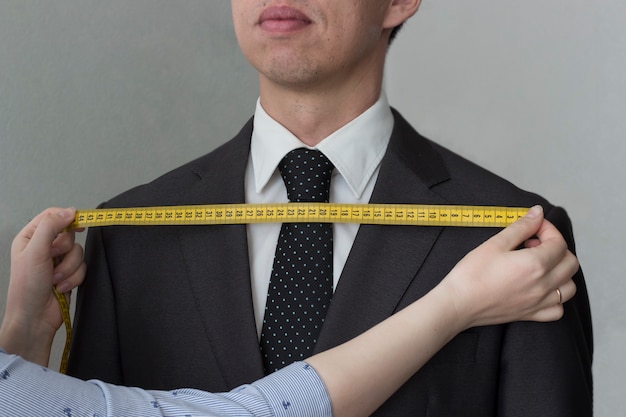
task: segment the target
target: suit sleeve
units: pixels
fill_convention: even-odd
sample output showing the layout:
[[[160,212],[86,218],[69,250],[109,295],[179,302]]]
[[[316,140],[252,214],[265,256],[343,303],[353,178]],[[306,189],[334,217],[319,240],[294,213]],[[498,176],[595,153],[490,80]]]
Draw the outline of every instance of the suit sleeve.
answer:
[[[580,269],[573,278],[577,287],[577,292],[574,298],[564,304],[564,315],[561,320],[550,323],[517,322],[507,325],[502,348],[500,376],[500,388],[498,406],[500,417],[540,416],[545,417],[581,417],[592,416],[593,405],[592,398],[593,393],[591,367],[593,351],[592,326],[588,295],[582,271]],[[575,249],[570,220],[562,208],[553,208],[546,216],[563,234],[571,251],[575,253]]]
[[[68,365],[68,374],[83,379],[98,379],[110,383],[123,384],[120,365],[117,332],[117,319],[115,311],[115,296],[106,256],[106,249],[103,243],[101,228],[91,228],[86,241],[85,260],[87,267],[87,277],[78,292],[73,329],[72,345]]]

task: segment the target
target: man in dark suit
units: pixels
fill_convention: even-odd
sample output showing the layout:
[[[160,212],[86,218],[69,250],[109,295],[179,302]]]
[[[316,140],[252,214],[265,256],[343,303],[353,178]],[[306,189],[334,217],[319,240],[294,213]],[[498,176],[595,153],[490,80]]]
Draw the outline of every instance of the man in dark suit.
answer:
[[[105,207],[273,202],[287,202],[286,192],[276,166],[286,153],[300,146],[322,150],[334,166],[330,194],[330,202],[544,206],[546,218],[555,223],[574,252],[574,244],[568,214],[534,194],[526,192],[419,135],[387,102],[382,87],[384,60],[392,32],[418,10],[420,0],[298,1],[233,0],[232,5],[235,28],[242,51],[259,73],[260,97],[255,115],[233,139],[214,151],[153,181],[107,201]],[[69,372],[81,378],[98,378],[109,382],[152,388],[192,387],[221,392],[263,376],[263,362],[259,344],[273,254],[280,225],[223,225],[207,227],[114,227],[90,230],[86,251],[89,274],[79,294]],[[380,416],[587,416],[592,414],[592,340],[590,311],[584,279],[580,270],[574,278],[579,292],[566,305],[563,320],[547,324],[524,322],[470,329],[454,339],[377,411]],[[441,280],[464,255],[496,232],[492,229],[353,225],[334,225],[334,294],[314,349],[319,352],[354,337],[425,294]]]

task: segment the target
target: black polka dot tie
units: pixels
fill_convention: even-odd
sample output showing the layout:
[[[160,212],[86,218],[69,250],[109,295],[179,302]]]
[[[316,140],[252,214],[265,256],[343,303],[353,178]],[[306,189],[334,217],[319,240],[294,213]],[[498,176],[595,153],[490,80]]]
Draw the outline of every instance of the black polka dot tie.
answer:
[[[261,345],[266,373],[274,372],[295,361],[302,360],[311,356],[332,297],[333,289],[333,260],[332,225],[328,223],[283,223],[278,240],[268,293],[261,339]],[[328,202],[331,176],[334,166],[321,151],[299,148],[288,153],[278,166],[285,183],[290,202]]]

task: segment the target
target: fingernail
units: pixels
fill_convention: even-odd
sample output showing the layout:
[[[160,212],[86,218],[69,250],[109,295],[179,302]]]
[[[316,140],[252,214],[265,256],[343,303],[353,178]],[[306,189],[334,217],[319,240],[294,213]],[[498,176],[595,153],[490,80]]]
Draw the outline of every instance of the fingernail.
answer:
[[[52,277],[53,284],[55,284],[59,282],[63,279],[63,274],[59,272],[53,274],[53,279]]]
[[[59,293],[64,294],[70,290],[71,284],[67,282],[63,282],[58,285],[57,286],[56,288]]]
[[[536,218],[540,216],[542,214],[543,210],[542,206],[540,205],[536,205],[532,207],[531,207],[528,212],[527,211],[526,217],[531,218]]]
[[[73,217],[73,209],[71,208],[68,208],[61,210],[58,214],[64,219],[68,220]]]

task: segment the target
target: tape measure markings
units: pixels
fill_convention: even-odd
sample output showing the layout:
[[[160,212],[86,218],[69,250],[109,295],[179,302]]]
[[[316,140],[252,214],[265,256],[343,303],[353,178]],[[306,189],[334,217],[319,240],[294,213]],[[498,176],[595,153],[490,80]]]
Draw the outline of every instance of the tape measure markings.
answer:
[[[491,227],[505,227],[524,215],[529,209],[517,207],[442,205],[374,204],[297,203],[280,203],[276,204],[233,204],[120,208],[109,208],[78,211],[71,227],[75,228],[109,226],[188,225],[243,224],[259,223],[330,222],[371,224],[428,226]]]

